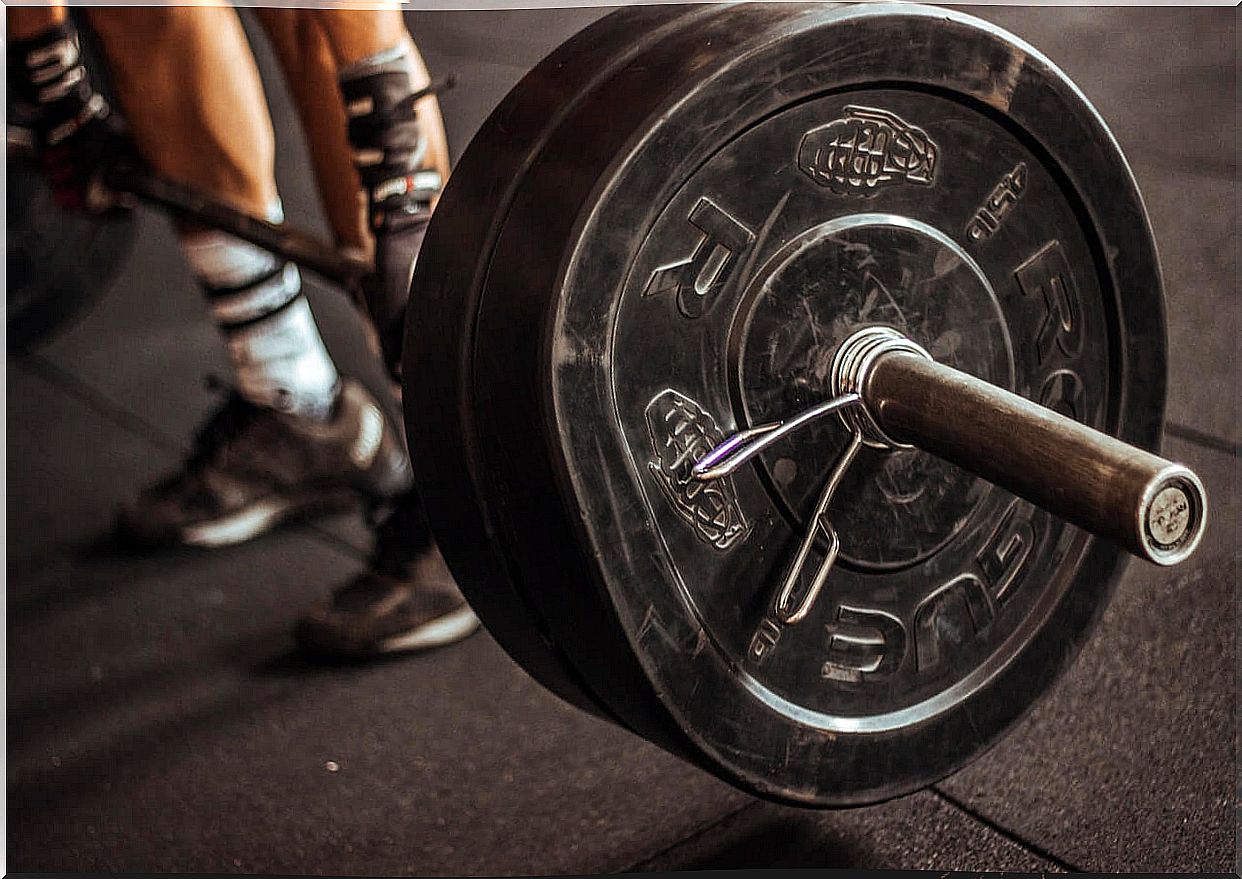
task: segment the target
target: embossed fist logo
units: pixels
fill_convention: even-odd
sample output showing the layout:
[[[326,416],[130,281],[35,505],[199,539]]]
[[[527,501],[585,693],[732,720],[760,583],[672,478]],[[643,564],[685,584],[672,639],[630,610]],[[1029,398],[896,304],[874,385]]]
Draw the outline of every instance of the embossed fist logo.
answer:
[[[692,528],[698,538],[719,550],[725,550],[747,531],[748,527],[739,505],[731,478],[704,482],[692,479],[692,466],[724,438],[713,419],[699,404],[672,389],[661,392],[646,407],[646,420],[655,457],[648,465],[676,514]]]
[[[926,133],[886,110],[856,106],[847,106],[843,117],[806,133],[801,141],[798,152],[799,167],[816,182],[839,194],[851,194],[869,197],[884,186],[903,182],[930,185],[933,181],[938,150]]]

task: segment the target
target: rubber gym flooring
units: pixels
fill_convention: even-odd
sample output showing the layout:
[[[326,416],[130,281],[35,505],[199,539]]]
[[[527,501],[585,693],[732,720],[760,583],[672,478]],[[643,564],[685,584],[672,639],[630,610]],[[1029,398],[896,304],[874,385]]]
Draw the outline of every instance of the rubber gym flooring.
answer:
[[[774,806],[749,797],[624,732],[568,708],[522,673],[485,633],[435,654],[346,669],[305,663],[294,650],[289,626],[301,607],[357,568],[369,541],[351,515],[288,529],[237,549],[142,558],[124,555],[107,538],[114,504],[175,463],[211,399],[202,375],[226,373],[220,346],[162,218],[144,213],[137,246],[122,275],[92,314],[32,359],[7,361],[8,869],[16,871],[162,871],[321,874],[550,874],[764,866],[1022,870],[1226,871],[1235,868],[1235,601],[1238,495],[1235,83],[1235,13],[1227,9],[980,8],[970,10],[1017,32],[1062,66],[1100,109],[1135,167],[1161,247],[1169,299],[1171,393],[1166,451],[1203,475],[1212,503],[1212,523],[1196,558],[1173,571],[1132,563],[1101,625],[1069,675],[994,751],[936,788],[875,808],[819,813]],[[456,72],[461,84],[442,101],[456,152],[523,71],[600,10],[411,13],[409,22],[435,73]],[[269,78],[286,214],[298,222],[318,222],[305,152],[279,75]],[[310,282],[319,321],[344,366],[374,381],[376,370],[358,361],[358,324],[342,299]],[[275,69],[261,41],[257,49],[266,74]]]

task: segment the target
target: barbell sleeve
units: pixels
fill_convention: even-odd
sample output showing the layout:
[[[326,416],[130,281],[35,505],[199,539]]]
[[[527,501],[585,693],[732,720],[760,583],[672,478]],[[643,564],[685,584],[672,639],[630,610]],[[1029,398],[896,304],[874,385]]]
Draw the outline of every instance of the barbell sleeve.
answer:
[[[921,448],[976,474],[1097,535],[1115,541],[1141,557],[1162,565],[1177,564],[1197,548],[1207,520],[1206,494],[1199,478],[1188,468],[1128,444],[1006,390],[931,359],[910,346],[896,345],[880,351],[855,375],[866,413],[887,439]]]

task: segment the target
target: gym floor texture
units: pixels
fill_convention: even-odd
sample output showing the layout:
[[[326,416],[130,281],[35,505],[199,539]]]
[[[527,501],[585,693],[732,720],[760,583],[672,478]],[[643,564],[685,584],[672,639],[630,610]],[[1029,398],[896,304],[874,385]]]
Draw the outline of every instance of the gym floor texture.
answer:
[[[802,811],[756,800],[619,729],[565,706],[515,666],[485,633],[433,654],[349,668],[309,664],[294,651],[290,625],[302,607],[360,566],[370,540],[357,516],[286,528],[242,548],[141,558],[125,555],[108,537],[115,504],[178,461],[211,399],[202,376],[227,373],[221,347],[162,216],[143,213],[136,248],[122,274],[93,312],[35,357],[8,361],[8,869],[15,871],[159,871],[309,874],[551,874],[735,867],[864,867],[1030,871],[1226,871],[1235,869],[1235,591],[1238,556],[1238,493],[1235,85],[1235,12],[1228,9],[978,7],[967,8],[1030,41],[1066,70],[1106,118],[1135,169],[1160,243],[1168,295],[1171,389],[1165,452],[1201,473],[1210,495],[1212,521],[1197,556],[1172,571],[1132,562],[1102,623],[1068,675],[991,753],[932,789],[880,806],[837,812]],[[456,155],[511,85],[551,48],[602,13],[597,9],[410,13],[410,25],[435,75],[458,74],[442,104]],[[256,42],[281,146],[278,171],[289,219],[322,226],[294,112],[262,38]],[[358,321],[342,297],[308,280],[319,323],[343,366],[375,384],[378,370],[359,360]]]

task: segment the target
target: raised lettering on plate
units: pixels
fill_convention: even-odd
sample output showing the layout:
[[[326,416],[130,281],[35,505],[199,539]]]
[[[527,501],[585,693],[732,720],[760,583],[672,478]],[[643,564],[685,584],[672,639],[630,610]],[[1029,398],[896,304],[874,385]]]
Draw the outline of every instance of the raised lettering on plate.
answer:
[[[766,617],[755,633],[750,643],[748,654],[751,660],[757,665],[762,665],[769,657],[775,648],[781,636],[781,627],[774,621]]]
[[[966,228],[966,235],[972,241],[978,242],[988,238],[997,231],[1005,217],[1017,203],[1026,188],[1027,178],[1027,168],[1025,163],[1020,162],[998,182],[983,205],[978,209]]]
[[[828,660],[821,666],[821,676],[826,679],[858,683],[865,677],[875,678],[888,676],[897,670],[906,652],[907,638],[904,626],[898,618],[886,612],[842,605],[838,610],[836,622],[828,626]]]
[[[1086,423],[1087,415],[1085,408],[1085,389],[1083,379],[1071,369],[1059,369],[1048,375],[1042,384],[1039,396],[1040,404],[1072,419]]]
[[[964,573],[938,588],[921,602],[915,613],[914,626],[916,670],[921,672],[941,664],[963,645],[970,642],[990,624],[993,614],[990,598],[984,585],[974,573]]]
[[[978,552],[976,560],[994,598],[1003,603],[1011,594],[1035,545],[1037,537],[1034,522],[1034,509],[1031,504],[1019,498],[1014,498],[1004,512],[985,545]]]
[[[1054,240],[1046,245],[1017,269],[1015,275],[1024,295],[1039,296],[1045,304],[1046,315],[1036,336],[1036,346],[1039,363],[1046,363],[1056,347],[1067,357],[1074,358],[1081,352],[1083,341],[1083,314],[1072,272],[1059,242]]]
[[[668,293],[675,293],[678,309],[688,318],[699,318],[709,309],[739,263],[738,258],[754,238],[754,234],[744,225],[708,198],[701,197],[691,212],[687,221],[702,234],[691,253],[683,259],[655,270],[644,289],[644,297]]]

